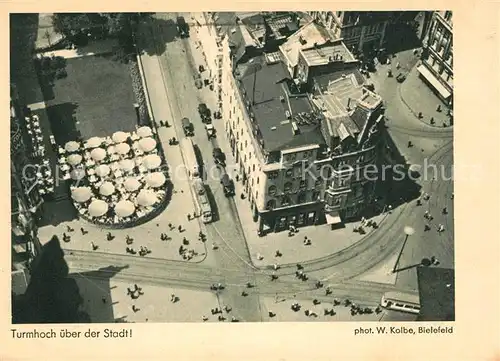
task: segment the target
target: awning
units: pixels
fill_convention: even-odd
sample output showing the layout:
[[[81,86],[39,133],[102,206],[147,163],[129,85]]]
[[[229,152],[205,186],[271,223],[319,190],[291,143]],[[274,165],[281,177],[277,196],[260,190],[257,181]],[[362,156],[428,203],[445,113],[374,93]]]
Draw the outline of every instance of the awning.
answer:
[[[449,98],[451,94],[439,81],[424,65],[420,65],[417,69],[418,72],[436,89],[444,99],[445,99]]]
[[[338,213],[337,212],[334,212],[330,213],[326,213],[326,218],[327,224],[333,225],[331,224],[337,224],[342,223],[342,221]]]

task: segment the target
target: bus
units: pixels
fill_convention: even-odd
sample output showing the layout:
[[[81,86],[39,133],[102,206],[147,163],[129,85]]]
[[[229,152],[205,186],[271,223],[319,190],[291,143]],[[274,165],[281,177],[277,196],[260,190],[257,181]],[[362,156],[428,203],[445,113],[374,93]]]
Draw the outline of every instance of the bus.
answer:
[[[392,310],[410,313],[416,314],[420,314],[420,302],[419,295],[415,293],[408,293],[391,291],[386,293],[382,297],[381,302],[381,306],[387,309]]]
[[[212,220],[212,211],[207,195],[203,181],[199,178],[193,180],[192,184],[196,200],[202,219],[203,223],[210,223]]]
[[[180,142],[181,151],[184,157],[185,164],[188,175],[189,175],[190,179],[194,179],[200,177],[199,169],[199,165],[197,161],[195,152],[194,151],[194,145],[191,138],[183,138]]]

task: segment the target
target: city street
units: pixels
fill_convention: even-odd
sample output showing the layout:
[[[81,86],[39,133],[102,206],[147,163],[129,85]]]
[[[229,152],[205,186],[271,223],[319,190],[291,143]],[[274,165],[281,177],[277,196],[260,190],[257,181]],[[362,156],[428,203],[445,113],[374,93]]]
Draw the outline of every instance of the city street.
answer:
[[[216,109],[215,93],[207,85],[198,90],[194,80],[199,74],[198,65],[206,66],[196,32],[192,25],[189,37],[179,39],[176,23],[177,16],[182,15],[187,20],[192,18],[190,13],[158,13],[140,24],[136,39],[138,48],[143,50],[140,57],[152,113],[164,151],[173,188],[172,198],[164,211],[152,221],[131,229],[111,230],[115,240],[106,240],[107,230],[79,221],[44,227],[39,232],[41,241],[48,240],[56,233],[60,238],[72,226],[71,242],[62,244],[71,273],[76,276],[86,273],[90,275],[82,283],[84,289],[94,280],[98,282],[113,277],[113,281],[141,284],[150,291],[140,307],[144,312],[130,311],[127,302],[117,301],[116,317],[127,316],[131,322],[158,321],[202,321],[201,317],[218,305],[230,305],[232,316],[241,321],[270,321],[351,320],[349,312],[339,306],[336,317],[323,315],[323,308],[332,307],[334,299],[347,299],[367,307],[376,307],[385,292],[395,290],[417,290],[416,267],[425,259],[437,258],[440,267],[454,267],[453,199],[453,181],[449,179],[453,163],[453,128],[431,126],[415,116],[414,111],[402,97],[402,84],[386,76],[387,69],[396,65],[378,65],[378,71],[371,74],[371,80],[384,101],[388,132],[409,166],[436,166],[439,174],[427,173],[421,168],[416,182],[429,197],[418,206],[416,199],[395,206],[375,220],[382,226],[362,236],[353,233],[351,223],[342,231],[330,231],[325,227],[306,227],[292,240],[287,239],[285,233],[258,238],[247,201],[239,199],[241,184],[236,183],[237,199],[225,197],[220,182],[220,171],[212,157],[213,147],[220,147],[226,153],[228,169],[234,162],[222,119],[212,119],[218,135],[214,140],[208,138],[197,108],[200,103],[206,103],[213,113]],[[212,223],[204,225],[199,217],[188,222],[188,214],[193,214],[196,202],[184,166],[185,156],[178,145],[170,145],[169,140],[174,137],[178,140],[185,138],[181,123],[185,116],[194,124],[193,141],[202,160],[206,183],[216,216]],[[145,257],[126,255],[124,239],[128,235],[133,238],[136,246],[145,245],[154,252]],[[404,72],[414,75],[417,58],[410,50],[396,56]],[[426,93],[425,97],[414,99],[425,115],[435,114],[437,101]],[[178,251],[184,236],[189,242],[188,249],[192,249],[198,254],[186,263]],[[321,316],[317,318],[289,310],[294,299]],[[300,239],[306,234],[314,243],[309,253],[302,251]],[[381,270],[390,276],[387,283],[367,276]],[[99,297],[88,304],[88,314],[99,314]],[[379,320],[383,313],[353,317],[353,320]],[[296,276],[298,261],[309,278],[303,282]],[[173,305],[167,302],[170,293],[180,294],[181,302]],[[159,317],[153,316],[154,303],[163,304]],[[105,269],[110,266],[124,268],[113,276]],[[414,233],[405,241],[404,227],[413,227]],[[164,232],[173,239],[162,243],[159,235]],[[278,248],[284,255],[282,259],[273,259],[273,254]],[[261,263],[254,261],[258,252],[266,255]],[[207,235],[206,243],[197,239],[200,231]],[[330,252],[325,252],[328,242],[337,242]],[[224,289],[211,290],[211,285],[223,284]],[[423,217],[426,212],[434,218],[430,221]],[[320,304],[310,305],[313,299],[321,300]],[[181,233],[175,228],[180,225],[186,230]],[[396,275],[389,274],[393,267],[397,269]],[[99,248],[93,250],[90,242],[94,242]],[[325,287],[330,287],[331,294],[325,294]],[[281,266],[273,270],[272,263],[277,263]],[[200,303],[206,305],[206,310],[198,308]],[[438,225],[443,225],[444,231],[438,232]],[[122,299],[114,292],[113,300]],[[180,311],[172,316],[174,306]],[[167,120],[169,127],[160,126]],[[119,287],[121,293],[125,285],[121,283]],[[316,286],[320,280],[325,286]]]

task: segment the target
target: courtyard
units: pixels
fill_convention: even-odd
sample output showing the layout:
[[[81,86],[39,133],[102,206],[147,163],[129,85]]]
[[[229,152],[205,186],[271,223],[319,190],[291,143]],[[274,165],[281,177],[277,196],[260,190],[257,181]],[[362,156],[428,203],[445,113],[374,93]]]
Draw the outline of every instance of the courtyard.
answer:
[[[127,65],[113,59],[111,54],[87,55],[65,59],[64,64],[65,77],[56,77],[50,85],[41,77],[42,87],[52,130],[58,144],[64,144],[79,137],[88,139],[94,136],[105,137],[119,131],[129,132],[135,129],[137,122],[134,106],[135,101],[130,73]]]

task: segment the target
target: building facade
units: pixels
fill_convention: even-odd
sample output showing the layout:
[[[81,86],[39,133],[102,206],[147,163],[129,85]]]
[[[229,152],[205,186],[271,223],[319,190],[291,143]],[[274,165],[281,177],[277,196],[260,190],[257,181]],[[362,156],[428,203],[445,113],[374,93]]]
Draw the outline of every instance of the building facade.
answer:
[[[358,215],[371,200],[374,183],[364,179],[344,181],[353,171],[343,169],[350,163],[355,171],[377,161],[378,151],[375,141],[381,106],[381,99],[370,92],[358,97],[349,110],[354,118],[363,118],[355,132],[340,136],[337,128],[332,132],[325,131],[329,116],[315,100],[320,94],[305,92],[295,85],[302,83],[292,76],[295,72],[283,60],[283,55],[278,52],[250,56],[253,49],[242,38],[237,20],[225,29],[218,27],[216,35],[219,58],[219,76],[222,111],[225,128],[237,166],[237,172],[241,177],[246,195],[260,233],[283,230],[292,225],[297,227],[322,223],[340,223],[342,216],[346,219]],[[316,75],[325,73],[331,63],[345,63],[355,59],[339,40],[318,53],[326,55],[326,63],[315,54],[305,53],[301,56],[302,81],[309,83]],[[331,49],[348,51],[341,56],[329,53]],[[334,64],[335,71],[343,71],[344,66]],[[297,53],[297,67],[300,60]]]
[[[452,11],[434,11],[429,29],[423,45],[422,64],[418,69],[421,77],[435,92],[444,102],[451,104],[453,92],[453,32]]]
[[[335,38],[341,38],[348,48],[355,53],[369,52],[382,47],[384,42],[386,29],[390,20],[390,16],[389,12],[379,12],[339,11],[315,11],[309,13],[313,18],[327,28],[332,30]]]

